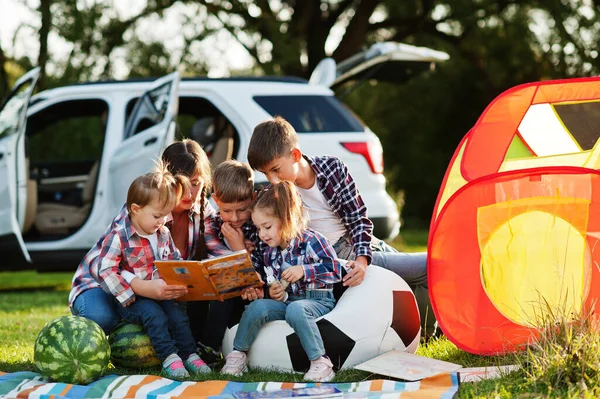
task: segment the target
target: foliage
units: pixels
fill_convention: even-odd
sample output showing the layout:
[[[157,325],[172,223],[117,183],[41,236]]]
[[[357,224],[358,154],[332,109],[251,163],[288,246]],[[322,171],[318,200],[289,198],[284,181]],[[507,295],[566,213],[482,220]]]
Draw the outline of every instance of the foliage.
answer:
[[[393,191],[404,190],[406,197],[405,220],[411,226],[425,226],[429,221],[439,186],[449,161],[459,142],[489,102],[501,92],[513,86],[530,81],[593,75],[599,72],[597,44],[600,34],[600,3],[590,0],[577,1],[555,0],[451,0],[307,0],[300,2],[289,0],[200,0],[150,0],[125,16],[117,14],[113,2],[77,2],[57,0],[50,4],[50,26],[46,0],[33,10],[40,20],[21,27],[15,36],[27,34],[57,36],[71,49],[66,57],[55,57],[51,47],[47,58],[41,53],[37,60],[47,60],[46,86],[51,87],[77,81],[114,77],[119,65],[130,77],[159,76],[177,69],[185,75],[204,74],[210,71],[212,58],[227,50],[222,38],[236,42],[256,64],[243,74],[287,74],[307,77],[321,59],[329,54],[340,62],[373,42],[392,40],[430,47],[448,52],[452,58],[432,72],[424,74],[404,85],[380,84],[362,86],[345,99],[380,137],[384,145],[387,174]],[[16,45],[3,42],[0,48],[0,97],[6,93],[7,82],[14,79],[16,72],[9,62],[24,70],[39,62],[27,57],[16,59],[11,56]],[[154,25],[174,20],[166,31],[154,31]]]

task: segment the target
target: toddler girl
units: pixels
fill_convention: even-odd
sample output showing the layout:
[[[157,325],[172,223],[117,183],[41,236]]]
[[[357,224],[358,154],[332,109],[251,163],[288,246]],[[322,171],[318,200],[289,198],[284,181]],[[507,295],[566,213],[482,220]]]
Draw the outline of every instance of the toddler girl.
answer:
[[[91,268],[105,292],[112,294],[116,299],[117,309],[121,316],[129,322],[143,326],[163,364],[163,371],[169,378],[185,378],[190,376],[188,371],[194,374],[209,372],[209,368],[196,353],[196,345],[191,332],[188,319],[183,310],[173,299],[165,300],[157,300],[135,295],[130,283],[137,278],[144,280],[160,279],[153,260],[181,260],[180,253],[174,244],[168,229],[164,226],[166,218],[178,202],[184,187],[189,183],[185,177],[171,175],[162,163],[155,172],[146,174],[135,179],[129,188],[126,202],[127,213],[126,217],[116,218],[109,231],[90,252]]]
[[[252,219],[257,229],[260,239],[269,246],[264,253],[265,274],[289,283],[284,291],[285,284],[270,284],[268,292],[270,299],[259,299],[251,303],[243,313],[234,341],[234,351],[227,356],[225,365],[220,372],[240,376],[247,368],[247,353],[264,323],[275,320],[285,320],[295,331],[311,363],[310,368],[304,376],[306,380],[324,382],[329,381],[334,377],[333,364],[326,355],[323,341],[316,323],[317,318],[326,314],[334,308],[335,300],[332,292],[333,284],[341,280],[341,266],[331,245],[322,234],[305,227],[301,201],[292,182],[282,181],[261,192],[252,208]]]

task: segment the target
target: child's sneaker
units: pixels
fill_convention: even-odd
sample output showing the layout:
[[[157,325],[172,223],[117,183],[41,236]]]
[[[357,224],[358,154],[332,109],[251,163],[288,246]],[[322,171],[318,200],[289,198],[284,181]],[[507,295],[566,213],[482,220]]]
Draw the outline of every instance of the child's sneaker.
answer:
[[[197,354],[193,353],[188,358],[184,363],[185,367],[191,374],[195,374],[208,373],[212,371],[210,368]]]
[[[184,366],[182,359],[176,354],[172,354],[163,362],[162,369],[163,373],[169,378],[176,379],[182,379],[189,378],[190,375]]]
[[[247,364],[248,360],[247,353],[235,350],[226,356],[226,362],[222,369],[221,368],[221,373],[236,376],[241,376],[247,369]]]
[[[329,382],[334,378],[335,374],[333,370],[333,365],[329,358],[323,356],[311,362],[310,368],[304,376],[305,380],[317,382]]]

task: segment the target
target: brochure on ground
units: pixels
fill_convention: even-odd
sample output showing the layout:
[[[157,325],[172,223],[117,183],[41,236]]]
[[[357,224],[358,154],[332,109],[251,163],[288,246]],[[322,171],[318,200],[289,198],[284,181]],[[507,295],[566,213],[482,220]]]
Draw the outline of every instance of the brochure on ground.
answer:
[[[224,300],[239,296],[244,289],[251,287],[262,287],[262,283],[254,269],[247,251],[243,250],[222,256],[199,261],[182,260],[178,261],[156,261],[155,264],[161,277],[169,285],[185,285],[188,289],[188,294],[178,299],[184,301],[213,300]]]
[[[269,391],[251,391],[247,392],[241,391],[233,392],[233,396],[237,399],[284,399],[303,398],[308,399],[329,398],[344,397],[343,393],[338,389],[332,386],[315,386],[317,387],[295,388],[281,389]]]
[[[438,374],[452,372],[462,369],[461,365],[404,352],[400,350],[392,350],[372,359],[357,365],[353,368],[391,377],[411,381],[415,381]]]

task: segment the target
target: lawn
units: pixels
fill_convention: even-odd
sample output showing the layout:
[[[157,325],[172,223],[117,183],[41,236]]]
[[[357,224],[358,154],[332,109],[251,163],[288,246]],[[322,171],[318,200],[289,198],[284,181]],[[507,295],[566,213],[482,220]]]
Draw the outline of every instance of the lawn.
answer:
[[[596,329],[593,334],[585,334],[594,338],[593,342],[588,340],[577,345],[570,341],[566,344],[557,341],[551,344],[563,348],[555,353],[548,348],[533,360],[524,356],[484,357],[470,354],[460,350],[443,336],[421,345],[416,354],[461,364],[466,367],[489,366],[518,363],[524,365],[527,371],[531,364],[537,365],[537,374],[529,371],[514,372],[497,380],[462,384],[459,393],[460,398],[485,398],[489,397],[506,398],[517,396],[522,397],[598,397],[600,386],[596,378],[589,378],[589,373],[582,378],[577,374],[568,374],[565,381],[565,372],[578,372],[583,354],[588,352],[595,357],[583,359],[594,366],[596,372],[600,367],[600,340]],[[33,344],[38,333],[47,322],[59,316],[69,314],[67,302],[71,273],[37,273],[32,271],[0,273],[0,371],[8,372],[28,370],[34,370],[33,359]],[[427,234],[421,231],[406,231],[393,243],[397,248],[409,251],[425,251]],[[300,381],[302,375],[260,371],[252,371],[244,375],[243,381]],[[345,382],[382,378],[388,378],[360,371],[342,371],[337,374],[335,381]],[[108,371],[113,374],[133,374],[141,371],[112,368]],[[562,379],[552,379],[551,372],[558,370],[563,370]],[[217,373],[213,373],[202,379],[226,379]],[[158,374],[159,369],[142,371],[142,373]],[[570,350],[576,351],[575,356],[565,358],[565,351],[568,355]],[[560,364],[556,358],[565,362]]]

